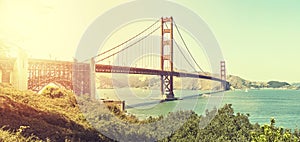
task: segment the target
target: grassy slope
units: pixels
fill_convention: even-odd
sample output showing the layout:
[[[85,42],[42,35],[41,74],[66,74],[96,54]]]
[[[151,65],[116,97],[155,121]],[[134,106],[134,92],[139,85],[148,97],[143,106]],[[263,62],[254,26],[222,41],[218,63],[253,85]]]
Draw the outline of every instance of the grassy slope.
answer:
[[[17,133],[20,127],[25,126],[29,126],[20,132],[23,136],[28,137],[32,135],[32,134],[43,140],[49,139],[55,141],[63,141],[67,139],[74,141],[84,140],[85,141],[90,141],[103,140],[106,138],[99,136],[98,132],[91,127],[84,118],[78,107],[76,105],[76,101],[72,93],[66,91],[62,93],[62,95],[57,98],[53,98],[50,96],[40,95],[30,91],[20,91],[16,90],[9,85],[1,84],[0,87],[0,127],[2,127],[0,134],[3,140],[4,135],[12,135]],[[9,130],[16,133],[7,133],[2,130]]]

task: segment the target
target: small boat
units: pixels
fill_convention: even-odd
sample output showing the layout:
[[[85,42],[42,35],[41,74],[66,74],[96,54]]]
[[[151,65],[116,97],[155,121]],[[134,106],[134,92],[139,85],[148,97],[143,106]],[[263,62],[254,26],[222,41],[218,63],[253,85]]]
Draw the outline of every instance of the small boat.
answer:
[[[202,97],[210,97],[212,95],[208,94],[203,94]]]
[[[246,87],[245,92],[248,92],[248,89]]]

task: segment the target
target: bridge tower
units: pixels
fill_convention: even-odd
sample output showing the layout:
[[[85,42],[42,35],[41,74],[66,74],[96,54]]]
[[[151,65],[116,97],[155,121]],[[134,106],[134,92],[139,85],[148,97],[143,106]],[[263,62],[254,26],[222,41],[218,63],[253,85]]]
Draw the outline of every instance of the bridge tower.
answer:
[[[171,17],[163,18],[162,16],[161,21],[161,70],[164,71],[168,71],[168,73],[163,75],[161,75],[161,93],[162,95],[166,95],[166,100],[174,100],[173,83],[173,18]]]
[[[81,63],[74,59],[74,63],[71,65],[73,66],[72,73],[72,79],[73,90],[76,95],[80,95],[87,94],[91,95],[91,97],[94,97],[92,93],[94,93],[94,88],[91,88],[91,84],[93,84],[93,80],[92,82],[91,79],[94,75],[93,73],[95,72],[91,71],[94,67],[93,66],[94,62],[94,58],[92,58],[89,64],[85,63]],[[92,73],[93,75],[91,75]]]
[[[226,76],[226,70],[225,61],[221,61],[220,64],[220,73],[221,77],[220,75],[221,79],[222,80],[223,80],[221,84],[223,86],[221,86],[223,90],[227,90],[228,85],[227,87]]]

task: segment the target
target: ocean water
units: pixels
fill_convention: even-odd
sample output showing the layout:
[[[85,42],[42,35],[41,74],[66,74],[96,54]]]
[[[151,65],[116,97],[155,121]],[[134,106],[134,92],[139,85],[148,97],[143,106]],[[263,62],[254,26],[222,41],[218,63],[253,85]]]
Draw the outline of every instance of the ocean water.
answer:
[[[300,90],[248,90],[248,92],[242,91],[230,91],[223,93],[209,94],[205,94],[201,96],[197,95],[206,92],[187,90],[175,91],[176,97],[183,99],[181,100],[160,103],[161,96],[160,95],[159,90],[149,90],[139,89],[124,88],[116,90],[110,89],[106,89],[98,90],[100,98],[125,100],[127,113],[133,114],[142,119],[152,116],[165,115],[171,112],[182,110],[192,110],[199,114],[205,114],[205,110],[210,110],[216,106],[220,107],[226,104],[231,104],[236,114],[238,112],[246,114],[246,113],[250,114],[249,120],[253,123],[266,124],[270,124],[270,118],[274,117],[276,121],[275,125],[281,127],[294,129],[300,127]]]
[[[270,117],[274,117],[276,121],[275,125],[281,127],[294,129],[295,128],[300,128],[300,102],[299,104],[300,96],[300,90],[249,90],[248,92],[240,91],[233,91],[225,93],[225,97],[224,98],[223,103],[228,103],[233,104],[233,108],[235,109],[235,112],[250,113],[250,122],[262,124],[270,123]]]

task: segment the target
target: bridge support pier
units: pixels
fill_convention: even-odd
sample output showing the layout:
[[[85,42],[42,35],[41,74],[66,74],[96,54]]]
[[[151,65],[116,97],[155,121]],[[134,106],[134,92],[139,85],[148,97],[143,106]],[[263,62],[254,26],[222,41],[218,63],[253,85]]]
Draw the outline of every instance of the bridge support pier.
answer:
[[[27,90],[28,88],[28,60],[27,55],[24,50],[19,49],[15,52],[17,52],[17,56],[15,57],[5,57],[1,59],[0,64],[1,71],[0,80],[1,78],[0,82],[6,83],[10,83],[12,85],[16,88],[20,90]]]
[[[6,70],[2,70],[1,73],[1,83],[11,83],[11,71]]]
[[[96,93],[96,88],[95,84],[96,86],[95,79],[95,75],[96,77],[95,72],[95,59],[93,58],[91,58],[90,65],[90,96],[95,99],[97,94]]]
[[[93,64],[95,64],[94,59],[92,59],[91,58],[90,63],[79,63],[75,58],[73,64],[71,64],[72,68],[70,73],[72,78],[72,88],[76,95],[84,95],[88,94],[91,97],[93,97],[95,91],[92,91],[95,89],[91,89],[92,84],[96,83],[95,82],[94,78],[95,74],[92,69],[94,69]],[[92,86],[95,87],[95,85]]]
[[[16,59],[15,70],[13,72],[14,83],[15,87],[21,90],[27,90],[28,88],[28,56],[25,51],[24,51],[20,49],[19,51],[17,61]]]

